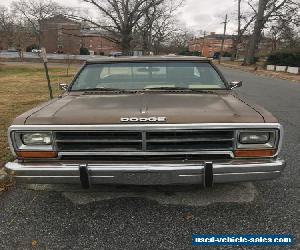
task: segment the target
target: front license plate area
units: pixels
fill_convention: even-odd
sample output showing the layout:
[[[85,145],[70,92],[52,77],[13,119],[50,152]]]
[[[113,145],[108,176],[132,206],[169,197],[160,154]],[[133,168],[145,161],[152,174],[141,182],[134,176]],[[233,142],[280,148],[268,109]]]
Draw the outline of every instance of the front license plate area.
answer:
[[[123,174],[123,178],[127,179],[128,184],[141,185],[154,185],[163,184],[167,182],[170,182],[172,178],[172,174],[170,173],[165,173],[147,172],[149,173],[141,172],[138,172],[134,173],[129,173]]]

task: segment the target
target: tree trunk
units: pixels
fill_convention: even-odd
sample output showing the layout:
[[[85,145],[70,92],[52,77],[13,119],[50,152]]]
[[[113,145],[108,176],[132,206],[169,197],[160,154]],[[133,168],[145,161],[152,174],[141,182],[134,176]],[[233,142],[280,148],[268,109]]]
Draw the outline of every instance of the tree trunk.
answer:
[[[148,51],[148,42],[149,44],[148,37],[148,33],[145,29],[142,33],[142,48],[144,55],[146,55]]]
[[[131,51],[131,42],[132,38],[131,38],[130,34],[126,33],[125,34],[123,33],[121,38],[121,42],[120,43],[122,51],[124,55],[129,55]]]
[[[255,63],[255,54],[257,50],[257,48],[261,38],[261,33],[263,29],[264,25],[264,15],[268,1],[269,0],[259,0],[259,4],[258,9],[257,16],[254,27],[253,33],[251,37],[249,42],[249,46],[247,55],[246,60],[246,65],[251,65]]]

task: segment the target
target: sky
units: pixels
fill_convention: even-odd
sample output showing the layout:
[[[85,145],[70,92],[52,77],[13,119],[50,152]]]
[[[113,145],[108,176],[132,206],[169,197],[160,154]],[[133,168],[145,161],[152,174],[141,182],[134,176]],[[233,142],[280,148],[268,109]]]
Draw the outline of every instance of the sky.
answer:
[[[223,33],[223,25],[222,23],[224,20],[226,12],[229,16],[228,33],[231,34],[235,31],[234,22],[236,18],[232,14],[236,5],[236,0],[185,0],[185,4],[182,8],[178,10],[177,18],[185,26],[196,34],[200,34],[200,31]],[[59,3],[71,7],[87,7],[79,0],[53,0]],[[14,0],[0,0],[0,4],[8,5]]]

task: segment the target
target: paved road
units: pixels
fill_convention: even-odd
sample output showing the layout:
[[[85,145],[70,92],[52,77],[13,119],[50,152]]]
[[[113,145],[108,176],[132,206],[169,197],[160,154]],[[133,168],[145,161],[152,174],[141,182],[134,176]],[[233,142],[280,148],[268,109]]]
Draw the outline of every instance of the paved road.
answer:
[[[228,185],[216,185],[213,190],[201,190],[192,188],[191,190],[165,190],[157,189],[148,191],[144,196],[143,189],[134,190],[130,189],[105,190],[101,193],[96,189],[89,193],[84,193],[67,190],[61,192],[59,187],[48,186],[46,192],[44,186],[32,187],[36,190],[22,189],[13,189],[0,196],[0,249],[31,249],[32,243],[40,249],[169,249],[191,249],[191,234],[196,233],[206,234],[217,233],[277,233],[294,234],[298,239],[298,244],[292,249],[300,249],[299,240],[299,189],[300,135],[300,83],[271,79],[236,70],[221,68],[230,80],[244,80],[244,87],[238,90],[252,101],[264,106],[276,115],[285,128],[286,134],[282,155],[287,161],[288,165],[282,177],[274,181]],[[190,191],[191,195],[187,196]]]

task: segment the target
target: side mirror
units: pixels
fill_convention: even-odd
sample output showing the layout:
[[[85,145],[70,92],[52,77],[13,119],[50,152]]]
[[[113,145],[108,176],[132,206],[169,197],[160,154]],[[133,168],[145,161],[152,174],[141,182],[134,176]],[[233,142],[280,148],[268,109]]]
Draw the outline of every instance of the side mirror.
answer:
[[[230,89],[234,89],[237,88],[242,87],[242,81],[234,81],[229,83],[229,87]]]
[[[59,89],[62,90],[67,91],[69,86],[68,85],[68,84],[63,83],[59,83]]]

